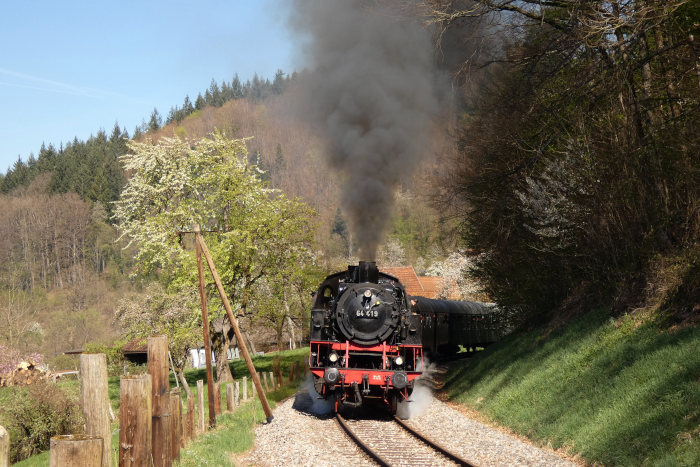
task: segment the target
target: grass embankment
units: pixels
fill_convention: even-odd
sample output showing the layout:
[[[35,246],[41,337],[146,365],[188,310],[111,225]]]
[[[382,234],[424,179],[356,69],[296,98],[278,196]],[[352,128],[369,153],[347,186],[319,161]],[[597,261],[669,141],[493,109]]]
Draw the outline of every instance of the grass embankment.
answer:
[[[694,327],[670,331],[660,318],[643,320],[631,314],[613,321],[603,309],[577,320],[565,328],[547,334],[544,330],[511,336],[471,360],[454,365],[447,374],[446,389],[450,399],[478,410],[488,418],[544,445],[568,450],[572,454],[580,454],[586,461],[612,465],[700,465],[700,332]]]
[[[264,422],[266,418],[256,394],[244,360],[239,359],[229,363],[235,380],[239,380],[244,376],[248,376],[248,402],[242,404],[231,413],[222,413],[217,419],[217,427],[213,430],[201,435],[188,444],[181,452],[181,460],[179,465],[186,466],[210,465],[214,466],[233,465],[232,454],[247,451],[252,445],[254,437],[253,430],[256,424]],[[295,393],[303,375],[298,375],[293,385],[288,382],[289,368],[295,361],[305,361],[308,355],[308,348],[300,349],[253,357],[254,367],[260,372],[273,371],[274,365],[279,364],[285,378],[285,385],[281,388],[267,393],[268,400],[274,409],[275,403]],[[185,375],[193,395],[196,399],[196,381],[200,379],[204,380],[205,420],[208,424],[208,412],[206,374],[204,369],[185,370]],[[20,467],[41,467],[49,465],[49,452],[43,452],[14,465]],[[117,417],[119,413],[119,377],[109,377],[109,393],[110,401]],[[117,420],[112,426],[112,445],[114,466],[118,459],[119,425]],[[59,383],[68,392],[78,397],[80,387],[78,380],[73,379]],[[12,388],[3,388],[0,392],[0,401],[6,400]],[[221,386],[222,410],[225,410],[225,387]],[[170,384],[171,388],[177,387],[171,373]],[[184,391],[182,391],[183,400],[187,400]]]

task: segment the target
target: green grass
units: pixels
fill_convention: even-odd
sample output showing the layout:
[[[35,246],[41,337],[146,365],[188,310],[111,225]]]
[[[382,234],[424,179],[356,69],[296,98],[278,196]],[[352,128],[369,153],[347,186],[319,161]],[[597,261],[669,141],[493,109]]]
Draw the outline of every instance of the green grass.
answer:
[[[239,406],[233,413],[223,415],[217,418],[217,428],[199,437],[189,444],[181,453],[180,465],[191,467],[208,465],[219,466],[233,465],[232,454],[246,451],[252,447],[254,436],[253,432],[255,425],[264,422],[266,418],[260,402],[257,398]],[[275,403],[294,394],[297,389],[296,385],[289,385],[267,394],[270,405],[274,408]]]
[[[252,447],[254,423],[265,422],[265,416],[256,394],[244,359],[239,359],[229,363],[234,379],[240,381],[243,376],[248,376],[248,396],[250,400],[236,409],[233,413],[220,415],[217,419],[217,428],[193,440],[181,454],[181,465],[232,465],[231,454],[244,451]],[[298,387],[300,374],[292,385],[288,383],[289,367],[297,361],[305,361],[308,355],[308,348],[300,349],[253,357],[253,362],[257,372],[270,372],[278,362],[285,378],[285,387],[266,393],[272,407],[275,402],[281,400],[294,394]],[[196,381],[200,379],[204,381],[204,404],[205,420],[208,424],[208,412],[206,374],[204,369],[185,370],[185,375],[193,395],[196,399]],[[109,377],[109,397],[116,416],[119,417],[119,377]],[[13,465],[21,467],[47,466],[49,462],[49,452],[44,452]],[[80,385],[77,379],[71,378],[58,383],[67,392],[79,397]],[[118,421],[112,425],[112,444],[114,464],[117,466],[119,438]],[[13,388],[0,388],[0,407],[7,400]],[[225,385],[220,388],[221,394],[222,410],[225,410]],[[174,378],[171,373],[170,388],[176,387]],[[186,400],[184,389],[181,396]],[[2,421],[2,413],[0,409],[0,424]]]
[[[580,454],[588,461],[611,465],[700,465],[700,334],[696,327],[670,332],[657,322],[649,321],[639,325],[629,315],[613,322],[603,309],[576,321],[566,328],[545,336],[542,331],[512,336],[488,349],[473,359],[454,366],[447,375],[446,387],[449,397],[481,412],[491,419],[539,442]]]

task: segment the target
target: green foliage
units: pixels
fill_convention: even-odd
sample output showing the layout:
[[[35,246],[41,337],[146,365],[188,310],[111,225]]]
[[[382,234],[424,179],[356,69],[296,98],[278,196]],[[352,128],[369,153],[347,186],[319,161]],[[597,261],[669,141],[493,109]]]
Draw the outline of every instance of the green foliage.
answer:
[[[58,434],[82,432],[82,413],[78,403],[55,384],[42,382],[23,388],[14,388],[9,400],[3,405],[1,415],[6,421],[11,440],[11,461],[15,462],[26,458],[42,451],[48,450],[51,437]]]
[[[117,199],[125,178],[117,160],[118,156],[127,151],[126,142],[128,134],[116,125],[109,139],[103,131],[99,131],[96,136],[92,136],[85,142],[76,139],[57,150],[50,144],[47,148],[43,144],[36,160],[32,155],[26,163],[19,159],[0,181],[0,193],[8,193],[19,187],[28,186],[38,175],[45,174],[50,175],[49,193],[59,193],[76,192],[84,199],[101,203],[111,215],[111,203]]]
[[[451,397],[474,408],[520,433],[555,448],[566,447],[573,453],[580,453],[588,462],[606,465],[652,465],[667,463],[671,465],[696,465],[700,460],[700,438],[697,429],[700,411],[700,360],[696,351],[700,345],[700,334],[695,326],[671,332],[662,321],[644,321],[643,317],[631,315],[615,320],[608,319],[609,310],[602,309],[559,330],[536,329],[526,334],[516,334],[489,348],[476,359],[462,363],[448,373],[446,387]]]
[[[258,167],[249,163],[245,140],[230,140],[217,132],[210,137],[192,142],[175,139],[164,139],[157,145],[142,143],[129,143],[133,152],[122,157],[124,167],[133,173],[114,209],[122,236],[135,246],[138,271],[144,276],[155,273],[170,294],[183,290],[196,290],[198,281],[195,255],[191,248],[185,248],[192,239],[191,231],[198,225],[201,229],[232,306],[245,314],[250,303],[266,289],[263,284],[301,284],[304,280],[298,271],[304,271],[313,259],[308,248],[312,239],[311,208],[297,201],[289,199],[277,190],[270,189],[260,177]],[[210,315],[214,320],[224,312],[211,275],[205,274]],[[278,306],[269,308],[278,311],[277,323],[285,317],[299,317],[301,308],[289,309],[292,297],[286,299],[275,292]],[[217,352],[223,348],[225,339],[215,339]]]
[[[195,347],[202,338],[201,327],[201,320],[198,313],[199,298],[194,287],[174,293],[167,293],[159,283],[150,283],[143,292],[122,299],[117,303],[116,319],[127,338],[140,337],[144,339],[152,335],[161,334],[168,336],[169,349],[175,366],[178,371],[182,370],[186,364],[189,350]]]

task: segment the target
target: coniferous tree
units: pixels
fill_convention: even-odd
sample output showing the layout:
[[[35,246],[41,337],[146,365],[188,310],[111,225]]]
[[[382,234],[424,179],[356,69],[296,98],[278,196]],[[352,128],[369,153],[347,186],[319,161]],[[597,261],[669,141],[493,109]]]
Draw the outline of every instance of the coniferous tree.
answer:
[[[274,165],[274,169],[276,173],[283,172],[286,168],[286,162],[283,154],[282,147],[280,143],[278,143],[276,148],[276,152]]]
[[[231,83],[232,95],[232,99],[236,99],[244,97],[244,91],[243,86],[239,78],[238,74],[235,74],[233,79]]]
[[[223,103],[220,89],[216,81],[212,78],[208,92],[210,96],[210,101],[207,102],[211,105],[218,107],[224,104]]]
[[[158,108],[154,108],[149,121],[148,128],[150,131],[154,131],[159,130],[162,124],[162,118],[159,113],[157,109]]]
[[[202,110],[207,104],[207,103],[200,93],[199,93],[195,102],[195,109],[198,110]]]
[[[193,105],[192,104],[188,95],[187,94],[184,100],[182,109],[185,116],[189,115],[195,110]]]
[[[278,69],[276,73],[271,87],[274,94],[279,95],[283,93],[285,89],[286,85],[286,79],[284,74],[282,70]]]

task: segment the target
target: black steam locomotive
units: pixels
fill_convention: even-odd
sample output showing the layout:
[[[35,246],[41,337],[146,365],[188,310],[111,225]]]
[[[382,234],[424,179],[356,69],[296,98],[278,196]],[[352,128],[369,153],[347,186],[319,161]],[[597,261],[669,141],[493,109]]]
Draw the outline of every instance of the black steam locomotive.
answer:
[[[374,262],[360,262],[358,266],[349,266],[347,270],[328,276],[321,284],[316,295],[311,313],[310,348],[309,366],[314,376],[315,389],[322,397],[333,400],[337,411],[341,404],[358,408],[366,398],[382,399],[395,414],[398,402],[409,398],[416,380],[422,373],[424,362],[424,351],[437,358],[477,346],[484,346],[498,338],[497,324],[492,322],[492,310],[483,305],[470,302],[451,302],[407,296],[403,286],[396,277],[380,272]],[[491,333],[487,328],[486,322],[495,330]]]

